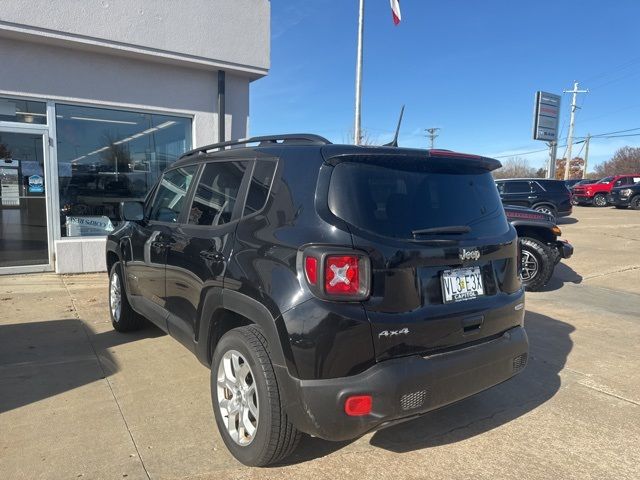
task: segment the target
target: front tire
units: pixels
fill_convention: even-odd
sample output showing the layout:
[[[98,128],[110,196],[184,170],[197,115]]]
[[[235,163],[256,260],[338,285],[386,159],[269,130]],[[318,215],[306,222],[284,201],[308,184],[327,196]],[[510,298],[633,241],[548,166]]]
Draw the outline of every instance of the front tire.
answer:
[[[604,194],[596,194],[593,200],[593,205],[597,207],[603,207],[607,206],[607,202],[606,197]]]
[[[113,327],[116,331],[123,332],[135,331],[141,328],[144,323],[144,319],[133,310],[128,300],[127,295],[122,276],[122,268],[120,262],[116,262],[111,269],[109,279],[109,305],[111,319]]]
[[[640,195],[635,195],[637,196],[632,197],[630,201],[630,205],[631,209],[636,210],[640,210]]]
[[[533,238],[527,237],[521,237],[520,241],[521,257],[522,261],[521,266],[521,277],[523,285],[527,291],[538,291],[543,288],[552,276],[555,265],[555,259],[547,246],[541,242]]]
[[[214,351],[211,372],[211,393],[215,419],[224,443],[235,458],[247,466],[265,466],[278,462],[290,454],[296,448],[302,434],[290,423],[281,403],[279,390],[265,337],[259,328],[252,325],[231,330],[221,338]]]

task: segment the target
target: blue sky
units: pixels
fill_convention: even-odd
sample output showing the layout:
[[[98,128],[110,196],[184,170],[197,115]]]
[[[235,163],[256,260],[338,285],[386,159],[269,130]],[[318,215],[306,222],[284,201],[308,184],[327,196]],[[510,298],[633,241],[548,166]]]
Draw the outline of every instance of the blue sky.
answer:
[[[536,89],[560,94],[577,80],[591,93],[580,95],[575,135],[597,134],[635,128],[640,133],[640,46],[638,34],[640,3],[636,0],[539,0],[535,1],[401,0],[403,23],[393,26],[388,0],[366,0],[362,116],[362,127],[381,144],[391,139],[401,104],[406,105],[399,145],[426,148],[425,127],[441,127],[440,136],[436,141],[436,147],[495,156],[515,155],[546,148],[545,142],[531,140],[533,101]],[[358,0],[272,0],[270,75],[251,84],[251,135],[293,132],[319,133],[334,142],[348,142],[353,126],[354,89]],[[590,167],[607,159],[622,145],[640,146],[640,136],[623,138],[592,140],[590,151]],[[561,114],[562,137],[567,137],[570,95],[564,93]],[[523,155],[535,167],[545,164],[547,152]],[[582,153],[578,144],[572,154]]]

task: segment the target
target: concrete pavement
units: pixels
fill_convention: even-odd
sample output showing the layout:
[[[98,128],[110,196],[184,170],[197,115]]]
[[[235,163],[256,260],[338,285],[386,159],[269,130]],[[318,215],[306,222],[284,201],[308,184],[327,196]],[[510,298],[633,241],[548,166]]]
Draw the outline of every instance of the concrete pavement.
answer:
[[[573,258],[560,264],[546,291],[527,295],[526,327],[531,341],[531,361],[523,374],[491,390],[421,418],[365,436],[353,442],[335,444],[308,437],[286,465],[267,469],[250,469],[239,464],[227,452],[217,432],[211,410],[207,371],[184,347],[152,327],[131,335],[113,332],[107,315],[107,275],[59,276],[51,274],[0,277],[0,479],[120,479],[334,478],[535,479],[640,479],[640,347],[640,255],[640,211],[576,207],[572,218],[561,220],[561,229],[577,249]]]

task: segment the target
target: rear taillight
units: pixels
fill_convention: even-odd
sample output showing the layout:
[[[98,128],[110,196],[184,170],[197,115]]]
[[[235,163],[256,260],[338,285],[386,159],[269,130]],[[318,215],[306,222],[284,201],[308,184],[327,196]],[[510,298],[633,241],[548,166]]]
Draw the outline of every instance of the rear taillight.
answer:
[[[316,258],[308,255],[305,259],[305,272],[307,280],[311,285],[317,285],[317,263],[318,263]]]
[[[367,299],[370,293],[371,273],[369,257],[364,253],[345,248],[335,247],[314,246],[306,248],[302,254],[302,262],[298,264],[303,268],[307,286],[317,297],[327,300],[357,301]]]
[[[358,257],[353,255],[338,256],[334,255],[329,255],[325,257],[325,267],[324,286],[326,294],[348,295],[357,294],[359,290],[359,272]]]

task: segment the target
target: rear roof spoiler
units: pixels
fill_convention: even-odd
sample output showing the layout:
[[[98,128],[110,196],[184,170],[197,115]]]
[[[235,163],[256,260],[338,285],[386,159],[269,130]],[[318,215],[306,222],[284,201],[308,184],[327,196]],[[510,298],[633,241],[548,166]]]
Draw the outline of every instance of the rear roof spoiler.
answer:
[[[333,165],[346,161],[367,162],[375,163],[381,161],[412,162],[427,162],[444,166],[454,164],[477,168],[488,171],[496,170],[502,166],[501,162],[493,158],[444,150],[424,150],[393,147],[360,147],[356,149],[352,147],[337,145],[329,145],[322,148],[322,153],[326,163]]]

